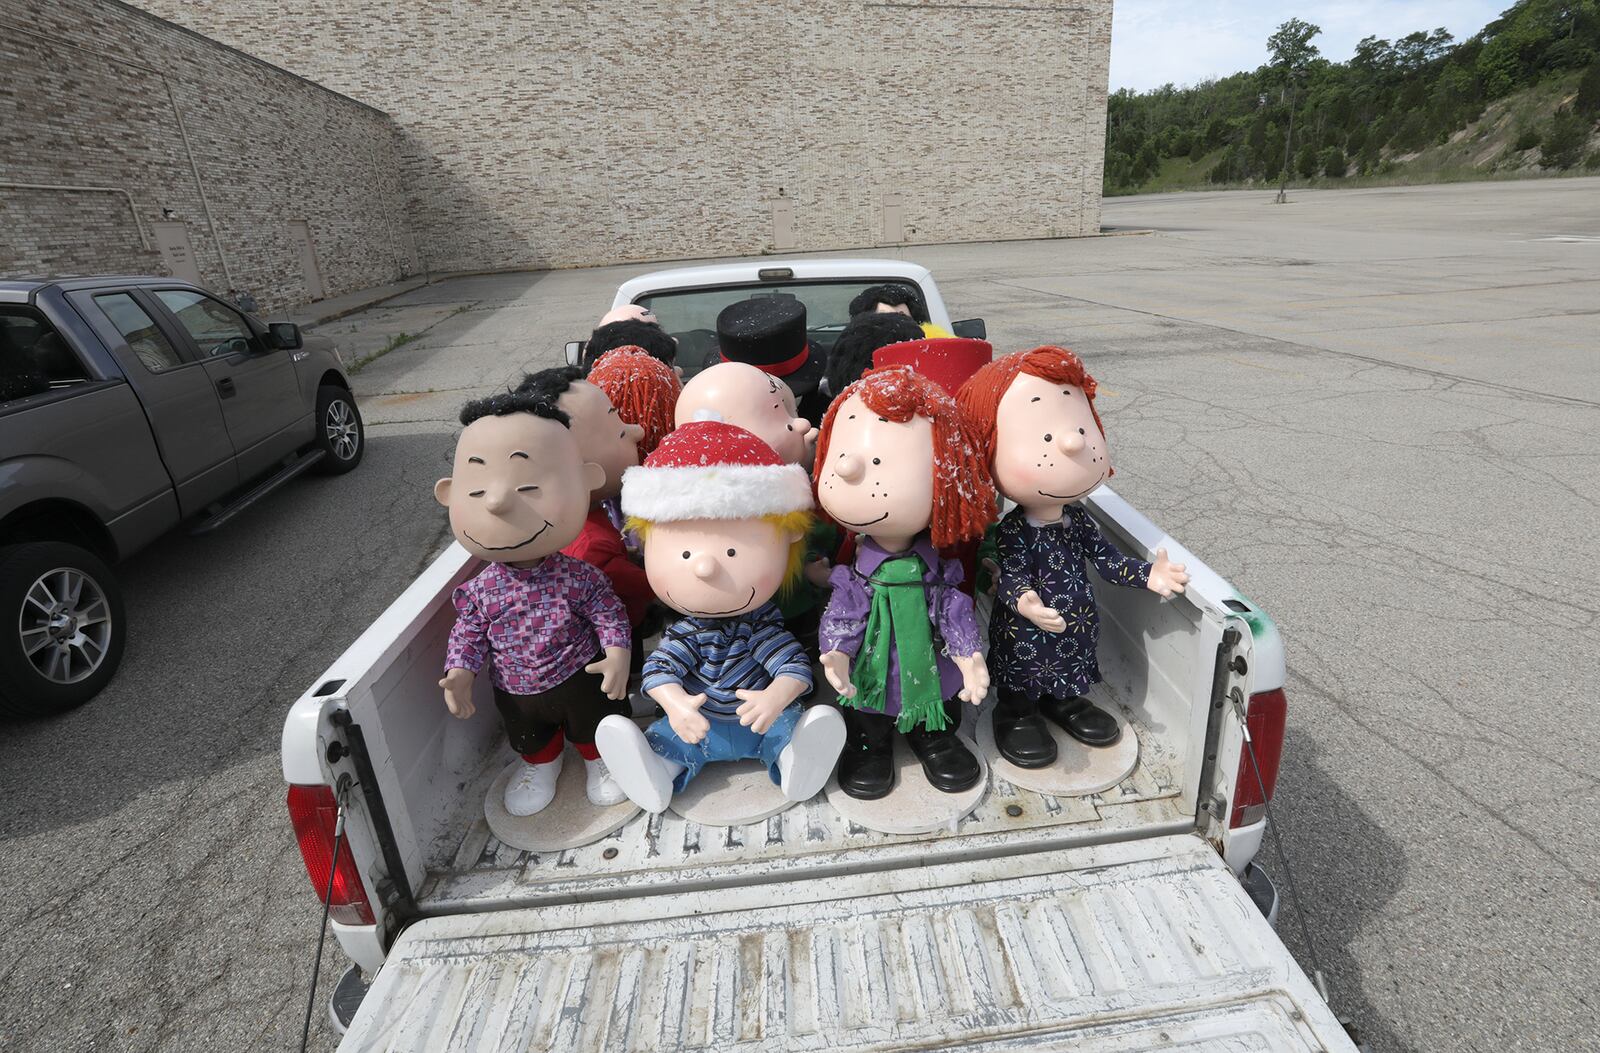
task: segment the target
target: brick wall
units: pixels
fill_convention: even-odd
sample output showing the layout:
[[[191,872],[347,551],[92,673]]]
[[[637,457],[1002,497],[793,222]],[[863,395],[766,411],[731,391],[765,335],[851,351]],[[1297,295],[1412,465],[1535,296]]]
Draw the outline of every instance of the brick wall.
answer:
[[[1098,231],[1112,0],[898,0],[607,0],[561,5],[507,0],[138,0],[143,7],[378,107],[400,126],[408,209],[423,260],[433,270],[553,266],[765,252],[775,247],[774,203],[792,210],[795,249],[853,249],[886,244],[886,206],[898,201],[905,243],[1081,235]]]
[[[114,188],[130,195],[101,191],[0,188],[0,275],[171,271],[156,248],[157,223],[181,223],[203,282],[214,289],[250,291],[267,311],[309,299],[302,252],[288,225],[303,220],[309,228],[327,296],[389,282],[414,269],[414,245],[404,215],[399,129],[380,111],[112,0],[0,0],[0,182]]]

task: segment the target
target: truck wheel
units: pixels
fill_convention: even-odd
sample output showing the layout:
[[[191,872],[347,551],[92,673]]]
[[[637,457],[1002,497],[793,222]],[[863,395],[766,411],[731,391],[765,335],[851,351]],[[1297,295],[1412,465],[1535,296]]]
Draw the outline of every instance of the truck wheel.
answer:
[[[326,456],[316,465],[316,470],[323,474],[331,475],[342,474],[356,467],[364,452],[364,429],[358,408],[350,391],[335,385],[324,385],[319,388],[317,407],[317,439],[314,447],[322,450]]]
[[[37,717],[60,714],[86,702],[105,686],[117,669],[124,648],[126,627],[120,590],[105,563],[84,548],[57,542],[37,542],[0,547],[0,716]]]

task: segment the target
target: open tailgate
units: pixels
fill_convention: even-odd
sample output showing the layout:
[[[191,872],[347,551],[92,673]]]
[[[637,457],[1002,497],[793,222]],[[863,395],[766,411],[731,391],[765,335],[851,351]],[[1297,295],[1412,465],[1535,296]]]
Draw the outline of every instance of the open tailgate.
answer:
[[[1135,842],[760,885],[428,919],[409,928],[396,943],[339,1049],[348,1051],[543,1050],[807,1050],[978,1049],[1354,1051],[1354,1047],[1285,948],[1214,851],[1193,835],[1178,835]]]

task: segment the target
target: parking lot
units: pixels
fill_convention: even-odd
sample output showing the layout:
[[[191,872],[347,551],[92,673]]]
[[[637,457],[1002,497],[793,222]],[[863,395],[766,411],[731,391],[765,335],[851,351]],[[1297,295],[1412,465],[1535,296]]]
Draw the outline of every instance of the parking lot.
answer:
[[[1056,342],[1078,349],[1099,381],[1120,492],[1273,615],[1288,645],[1290,724],[1275,812],[1336,1008],[1354,1017],[1374,1051],[1573,1049],[1592,1045],[1600,971],[1593,928],[1600,894],[1599,549],[1595,540],[1600,469],[1600,179],[1305,193],[1278,207],[1267,192],[1110,199],[1103,220],[1119,237],[878,250],[930,266],[955,317],[983,316],[999,352]],[[0,1050],[295,1049],[319,917],[285,814],[277,742],[285,709],[449,538],[429,488],[447,469],[459,404],[559,359],[562,342],[586,336],[619,282],[650,266],[444,279],[322,327],[352,360],[374,356],[354,379],[369,429],[366,461],[348,477],[299,480],[222,531],[200,538],[172,535],[122,567],[132,631],[122,672],[95,702],[61,719],[0,728]],[[1278,928],[1306,965],[1306,949],[1286,905]],[[335,1045],[319,1005],[312,1049]],[[345,966],[331,943],[325,982]]]

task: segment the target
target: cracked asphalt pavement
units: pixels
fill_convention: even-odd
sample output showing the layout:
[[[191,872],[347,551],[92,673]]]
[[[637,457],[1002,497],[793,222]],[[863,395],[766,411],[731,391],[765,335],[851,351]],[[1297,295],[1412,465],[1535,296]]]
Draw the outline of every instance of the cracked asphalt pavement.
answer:
[[[1274,616],[1289,648],[1289,739],[1274,809],[1316,951],[1336,999],[1376,1051],[1576,1049],[1593,1044],[1600,962],[1594,929],[1600,874],[1600,626],[1600,515],[1600,180],[1567,180],[1299,193],[1284,207],[1262,192],[1110,199],[1103,221],[1127,237],[881,250],[931,266],[955,317],[983,316],[1001,352],[1053,341],[1077,348],[1100,380],[1119,491]],[[447,469],[459,403],[559,359],[562,342],[585,336],[620,281],[650,266],[445,279],[324,327],[354,359],[391,347],[354,378],[369,430],[365,463],[349,476],[298,481],[212,536],[172,535],[122,565],[131,635],[122,672],[94,703],[59,719],[0,727],[0,1050],[295,1049],[319,917],[285,814],[277,744],[286,707],[407,583],[447,537],[429,487]],[[1279,928],[1303,964],[1311,960],[1286,901]],[[335,1046],[319,993],[311,1049]],[[346,963],[331,943],[321,982],[329,985]]]

